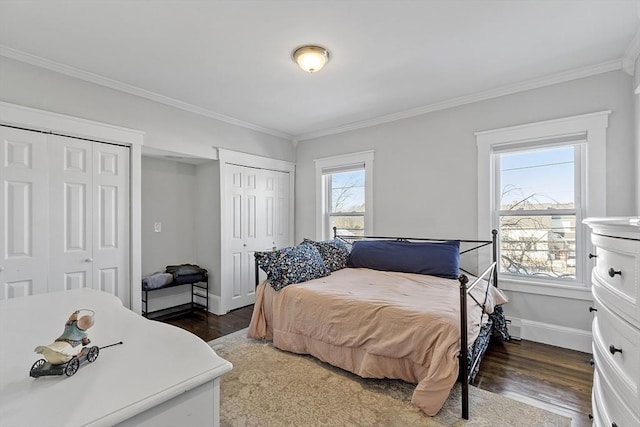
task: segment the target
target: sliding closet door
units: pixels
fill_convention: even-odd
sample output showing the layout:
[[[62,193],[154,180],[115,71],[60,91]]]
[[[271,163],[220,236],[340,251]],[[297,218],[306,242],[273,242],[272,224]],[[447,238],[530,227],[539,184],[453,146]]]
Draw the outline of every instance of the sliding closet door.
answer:
[[[129,306],[129,227],[128,222],[129,200],[128,185],[129,179],[128,148],[58,136],[51,136],[49,140],[50,170],[50,218],[51,224],[49,290],[66,290],[82,288],[93,288],[108,292],[120,298],[125,306]]]
[[[48,200],[46,135],[41,133],[21,130],[0,126],[0,198],[1,202],[0,215],[1,233],[0,262],[0,299],[5,299],[30,295],[47,291],[48,225]]]

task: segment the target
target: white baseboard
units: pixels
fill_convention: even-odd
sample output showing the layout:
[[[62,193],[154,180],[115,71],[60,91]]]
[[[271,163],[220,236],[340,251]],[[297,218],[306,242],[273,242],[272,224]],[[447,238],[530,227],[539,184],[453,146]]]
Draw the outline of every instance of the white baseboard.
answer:
[[[209,312],[210,312],[216,315],[223,315],[227,313],[221,310],[221,303],[220,296],[214,295],[209,293]]]
[[[551,324],[524,319],[514,318],[507,318],[512,321],[509,327],[509,332],[516,338],[547,344],[555,346],[588,353],[592,353],[592,332],[588,331]]]

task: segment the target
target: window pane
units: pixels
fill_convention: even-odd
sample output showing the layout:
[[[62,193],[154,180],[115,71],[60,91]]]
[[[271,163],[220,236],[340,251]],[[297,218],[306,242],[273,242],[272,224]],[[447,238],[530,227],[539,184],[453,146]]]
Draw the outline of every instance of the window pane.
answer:
[[[330,213],[353,212],[365,212],[365,170],[357,170],[355,171],[334,173],[329,176],[329,188],[331,189],[330,196]]]
[[[575,209],[574,156],[575,146],[565,146],[561,147],[500,154],[500,177],[501,191],[500,210],[542,210],[551,208],[556,209]]]
[[[576,274],[576,250],[575,233],[576,219],[575,215],[547,215],[543,216],[500,216],[500,246],[501,272],[527,276],[533,276],[555,278],[567,278],[574,279]]]
[[[364,236],[364,216],[330,216],[329,220],[330,222],[330,229],[333,230],[333,227],[337,227],[337,235],[345,235]]]

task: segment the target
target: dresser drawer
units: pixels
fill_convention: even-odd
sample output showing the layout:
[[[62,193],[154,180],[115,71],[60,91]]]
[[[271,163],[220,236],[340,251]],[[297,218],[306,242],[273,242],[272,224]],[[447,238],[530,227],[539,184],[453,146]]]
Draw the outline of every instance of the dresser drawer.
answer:
[[[616,312],[625,319],[640,328],[640,309],[638,304],[640,297],[640,281],[639,277],[640,261],[639,257],[640,249],[640,241],[615,238],[592,234],[592,241],[595,246],[595,254],[597,255],[592,273],[592,282],[601,285],[600,298],[611,307],[616,307]]]
[[[640,331],[629,324],[613,313],[594,295],[594,301],[597,311],[593,321],[592,331],[593,335],[593,350],[594,360],[597,368],[619,391],[627,405],[634,408],[640,408],[640,396],[638,387],[640,382]]]
[[[640,426],[640,420],[627,405],[621,402],[619,395],[605,377],[603,377],[597,368],[594,372],[593,385],[592,409],[595,413],[594,420],[594,426],[599,427],[617,426],[618,427],[635,427]]]

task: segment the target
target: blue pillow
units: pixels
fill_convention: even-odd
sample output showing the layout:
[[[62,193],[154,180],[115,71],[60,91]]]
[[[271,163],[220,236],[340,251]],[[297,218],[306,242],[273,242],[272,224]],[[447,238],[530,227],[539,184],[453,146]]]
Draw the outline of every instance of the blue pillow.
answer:
[[[423,274],[456,279],[459,275],[459,241],[433,242],[410,242],[375,240],[361,240],[354,243],[349,258],[349,267],[358,267],[386,271],[394,271]]]
[[[295,247],[289,247],[274,251],[262,252],[255,252],[254,255],[259,265],[267,274],[268,281],[275,290],[279,290],[291,284],[299,283],[318,278],[327,276],[331,273],[324,264],[323,260],[317,249],[313,246],[309,244],[301,244]]]

